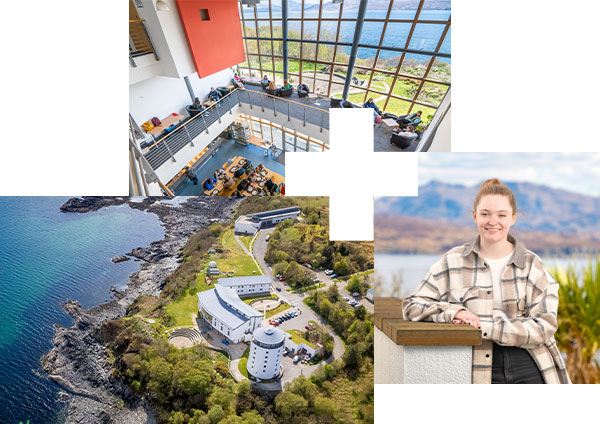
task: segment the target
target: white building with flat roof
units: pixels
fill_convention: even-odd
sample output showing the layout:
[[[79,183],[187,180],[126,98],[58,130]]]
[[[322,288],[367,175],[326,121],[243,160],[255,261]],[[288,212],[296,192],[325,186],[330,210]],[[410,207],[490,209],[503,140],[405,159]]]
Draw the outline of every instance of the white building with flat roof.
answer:
[[[297,207],[290,207],[252,214],[246,215],[241,215],[235,222],[235,234],[254,235],[261,229],[274,226],[278,223],[287,219],[296,219],[301,209]]]
[[[221,334],[234,343],[251,340],[253,331],[260,326],[263,316],[263,314],[241,300],[234,289],[219,284],[213,289],[198,293],[198,307],[199,315]]]
[[[283,353],[283,349],[285,338],[283,331],[271,326],[260,327],[255,330],[250,344],[250,348],[247,365],[248,373],[255,377],[262,379],[272,379],[279,375]]]
[[[265,274],[260,276],[252,276],[238,277],[222,278],[218,280],[218,284],[227,287],[234,289],[239,296],[250,296],[262,294],[269,294],[271,287],[271,278]]]

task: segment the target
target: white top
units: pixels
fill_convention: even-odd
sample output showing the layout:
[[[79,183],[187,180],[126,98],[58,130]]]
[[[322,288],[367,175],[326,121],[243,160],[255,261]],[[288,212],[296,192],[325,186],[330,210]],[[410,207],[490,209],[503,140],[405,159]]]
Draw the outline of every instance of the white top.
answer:
[[[503,309],[502,297],[501,284],[501,279],[506,267],[510,260],[513,255],[514,249],[506,256],[502,258],[498,259],[493,259],[483,258],[489,266],[491,274],[493,286],[493,301],[494,309]]]

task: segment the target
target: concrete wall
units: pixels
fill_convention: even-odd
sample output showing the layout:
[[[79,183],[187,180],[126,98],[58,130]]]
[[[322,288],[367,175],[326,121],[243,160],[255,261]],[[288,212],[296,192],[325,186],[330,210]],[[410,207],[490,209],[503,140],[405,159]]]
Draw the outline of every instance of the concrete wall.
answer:
[[[250,374],[261,379],[270,379],[276,377],[279,373],[282,355],[283,346],[275,349],[265,349],[251,342],[247,366],[247,369]]]
[[[471,384],[472,346],[409,346],[397,345],[379,329],[375,327],[375,384]]]

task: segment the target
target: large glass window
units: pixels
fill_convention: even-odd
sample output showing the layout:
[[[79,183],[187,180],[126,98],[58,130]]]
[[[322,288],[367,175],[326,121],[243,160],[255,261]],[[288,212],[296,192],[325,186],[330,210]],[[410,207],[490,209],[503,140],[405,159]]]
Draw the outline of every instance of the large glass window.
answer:
[[[348,100],[361,104],[371,96],[382,111],[399,115],[421,110],[428,113],[423,122],[428,123],[451,84],[451,21],[450,0],[418,0],[411,2],[396,0],[377,0],[368,3],[349,93]],[[306,83],[311,91],[326,96],[340,98],[347,75],[352,43],[356,28],[359,0],[347,0],[335,4],[328,0],[288,0],[288,38],[295,41],[288,42],[289,72],[291,84]],[[283,78],[282,16],[280,0],[264,0],[255,8],[239,8],[246,50],[246,62],[239,66],[241,74],[259,74],[265,71],[279,83]],[[315,151],[317,147],[308,140],[303,150]]]

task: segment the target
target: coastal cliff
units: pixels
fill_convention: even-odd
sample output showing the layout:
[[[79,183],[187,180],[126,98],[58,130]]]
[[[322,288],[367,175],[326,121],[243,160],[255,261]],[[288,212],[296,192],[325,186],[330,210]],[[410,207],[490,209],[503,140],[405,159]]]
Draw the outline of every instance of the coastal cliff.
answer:
[[[216,221],[228,222],[239,199],[233,198],[192,197],[172,203],[165,202],[163,198],[145,198],[141,199],[90,197],[69,199],[61,208],[62,212],[88,213],[109,206],[126,204],[132,208],[156,214],[165,228],[165,236],[163,240],[153,242],[150,246],[137,248],[126,254],[144,260],[139,271],[130,275],[128,287],[116,293],[111,301],[84,312],[78,301],[68,300],[62,304],[63,308],[74,320],[73,327],[67,328],[57,325],[52,349],[42,357],[42,367],[48,374],[48,378],[60,385],[66,394],[61,397],[69,399],[65,423],[155,423],[152,412],[144,399],[110,374],[111,362],[102,343],[97,336],[100,326],[104,321],[117,319],[125,314],[129,305],[141,294],[158,295],[166,279],[177,267],[181,261],[180,252],[188,239],[198,229]]]

